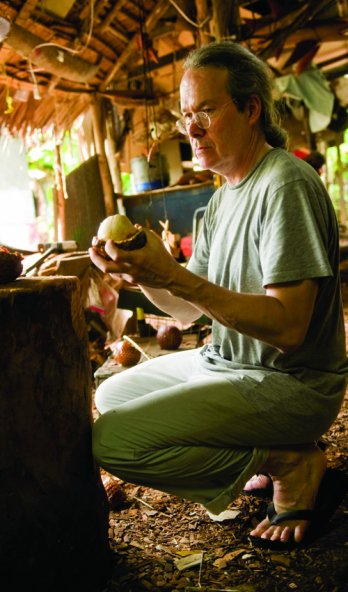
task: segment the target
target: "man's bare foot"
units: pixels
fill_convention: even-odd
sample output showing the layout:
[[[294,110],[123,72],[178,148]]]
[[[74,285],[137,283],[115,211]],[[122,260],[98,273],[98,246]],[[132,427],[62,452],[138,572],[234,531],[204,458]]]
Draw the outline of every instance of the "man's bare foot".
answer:
[[[249,479],[246,483],[242,492],[251,493],[256,490],[261,492],[263,490],[267,493],[272,486],[271,478],[267,475],[259,473]]]
[[[301,448],[291,449],[271,449],[269,459],[261,471],[270,474],[273,482],[274,491],[273,500],[275,511],[279,514],[283,512],[303,509],[310,510],[314,508],[319,487],[326,470],[326,458],[323,452],[314,445]],[[310,523],[306,520],[289,520],[276,525],[271,525],[269,519],[265,518],[250,534],[254,537],[276,541],[286,542],[293,539],[297,544],[302,540]]]

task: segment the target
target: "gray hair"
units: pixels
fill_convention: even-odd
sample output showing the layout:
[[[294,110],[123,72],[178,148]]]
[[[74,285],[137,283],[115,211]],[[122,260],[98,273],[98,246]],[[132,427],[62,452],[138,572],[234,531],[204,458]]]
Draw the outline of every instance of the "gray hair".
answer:
[[[204,68],[209,66],[226,69],[228,73],[228,91],[236,104],[239,111],[243,111],[250,96],[257,95],[261,102],[262,110],[260,122],[266,141],[273,147],[287,148],[287,134],[280,124],[280,118],[272,94],[272,82],[270,70],[264,62],[244,47],[236,43],[225,41],[210,43],[190,52],[186,58],[183,66],[184,70]]]

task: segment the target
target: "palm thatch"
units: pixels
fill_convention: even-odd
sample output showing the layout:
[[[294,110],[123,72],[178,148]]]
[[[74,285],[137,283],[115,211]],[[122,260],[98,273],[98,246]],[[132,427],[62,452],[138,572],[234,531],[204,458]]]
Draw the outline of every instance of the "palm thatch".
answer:
[[[217,39],[229,38],[246,44],[270,64],[277,75],[291,71],[295,63],[313,61],[328,77],[337,78],[348,72],[347,34],[348,30],[347,3],[334,0],[271,0],[237,0],[227,3],[222,0],[82,0],[0,0],[0,33],[4,38],[0,46],[0,126],[4,126],[13,134],[22,134],[35,129],[44,130],[53,124],[58,129],[68,129],[76,118],[87,109],[96,97],[107,97],[116,105],[129,108],[159,103],[165,107],[177,94],[179,75],[178,66],[191,47]],[[6,24],[10,28],[6,35]]]

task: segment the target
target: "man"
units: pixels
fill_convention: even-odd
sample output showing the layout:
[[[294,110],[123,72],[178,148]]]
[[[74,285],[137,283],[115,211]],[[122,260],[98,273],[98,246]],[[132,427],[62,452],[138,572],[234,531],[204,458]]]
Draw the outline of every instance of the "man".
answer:
[[[307,157],[305,157],[305,161],[313,167],[320,176],[322,172],[322,168],[325,164],[325,158],[320,152],[316,151],[313,151],[309,153]]]
[[[187,134],[200,165],[222,175],[226,181],[209,202],[195,249],[186,269],[179,265],[152,231],[147,231],[147,244],[141,249],[125,253],[108,240],[105,248],[112,261],[105,261],[91,248],[91,260],[103,271],[123,275],[127,280],[136,283],[156,305],[183,323],[196,321],[203,313],[212,319],[212,344],[196,350],[179,352],[149,361],[106,380],[96,392],[96,405],[102,414],[94,426],[94,451],[97,461],[107,470],[128,481],[154,487],[203,504],[214,515],[224,510],[256,472],[271,475],[274,493],[268,516],[250,533],[254,544],[285,549],[311,540],[345,495],[346,483],[341,473],[327,471],[325,454],[313,443],[327,430],[337,416],[345,391],[347,366],[338,266],[338,235],[336,218],[329,198],[316,172],[309,166],[285,151],[286,136],[278,124],[272,99],[272,86],[267,67],[242,46],[226,42],[206,45],[190,54],[186,61],[180,89],[182,117],[177,124],[180,131]],[[328,488],[334,492],[330,501],[326,494]]]

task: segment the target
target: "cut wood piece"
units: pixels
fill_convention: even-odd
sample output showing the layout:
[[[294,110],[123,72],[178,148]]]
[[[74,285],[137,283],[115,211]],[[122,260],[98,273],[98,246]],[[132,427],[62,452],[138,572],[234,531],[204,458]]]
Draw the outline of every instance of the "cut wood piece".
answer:
[[[15,282],[0,287],[0,335],[1,345],[0,362],[1,372],[0,395],[0,499],[1,517],[0,540],[0,564],[1,582],[6,590],[64,591],[81,590],[91,592],[100,591],[109,575],[108,516],[108,503],[99,473],[93,461],[91,449],[92,412],[91,407],[91,372],[88,354],[87,329],[80,301],[79,280],[75,277],[18,278]]]

